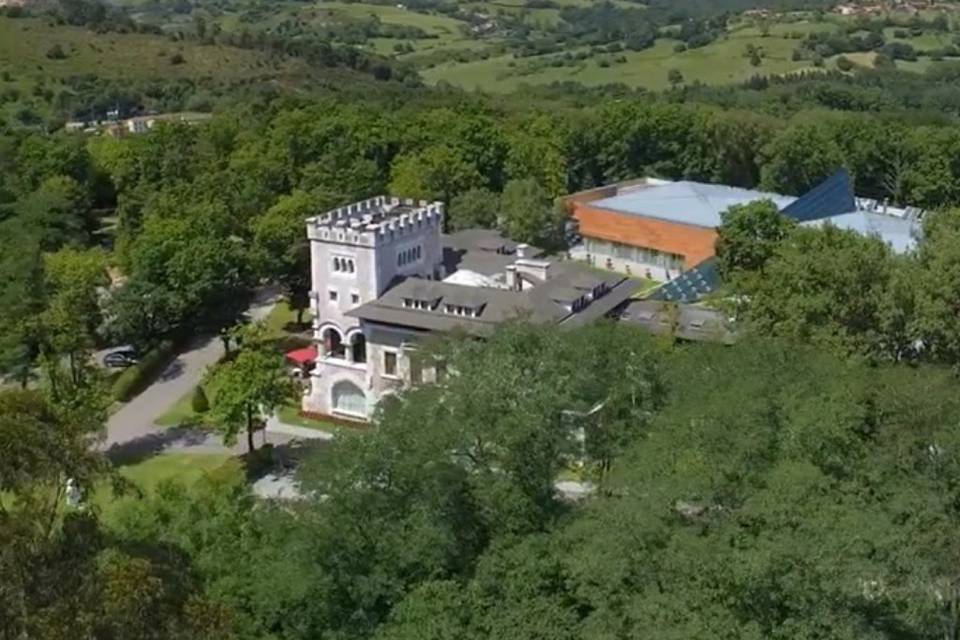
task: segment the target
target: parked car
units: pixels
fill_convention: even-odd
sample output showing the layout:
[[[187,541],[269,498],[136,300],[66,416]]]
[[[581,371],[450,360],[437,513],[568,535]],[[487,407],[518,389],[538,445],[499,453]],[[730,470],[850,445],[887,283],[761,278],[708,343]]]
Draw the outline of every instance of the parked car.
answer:
[[[102,362],[105,367],[114,368],[124,368],[136,364],[139,359],[135,351],[131,348],[122,348],[106,354],[103,358]]]

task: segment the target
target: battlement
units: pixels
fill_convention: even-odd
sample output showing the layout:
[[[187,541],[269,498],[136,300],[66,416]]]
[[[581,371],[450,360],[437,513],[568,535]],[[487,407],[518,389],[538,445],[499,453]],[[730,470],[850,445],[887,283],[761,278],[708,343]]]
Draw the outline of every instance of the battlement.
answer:
[[[443,202],[432,202],[384,196],[377,196],[369,199],[343,206],[307,220],[309,240],[337,242],[370,247],[387,245],[399,240],[423,233],[427,229],[434,228],[436,233],[441,232],[444,209]]]

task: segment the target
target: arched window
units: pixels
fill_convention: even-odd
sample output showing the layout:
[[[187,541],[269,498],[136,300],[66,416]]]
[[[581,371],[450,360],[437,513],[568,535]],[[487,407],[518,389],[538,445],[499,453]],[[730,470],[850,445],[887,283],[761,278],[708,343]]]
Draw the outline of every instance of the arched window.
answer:
[[[420,245],[419,247],[418,245],[415,250],[416,258],[418,260],[420,260],[422,254]]]
[[[348,272],[353,273],[355,270],[355,264],[353,259],[349,259],[348,262]]]
[[[350,337],[350,342],[352,358],[352,362],[357,363],[365,363],[367,359],[366,356],[366,342],[364,334],[360,332],[356,332]]]
[[[335,327],[328,327],[322,331],[323,350],[325,357],[343,359],[346,357],[346,349],[340,332]]]
[[[332,392],[332,406],[334,411],[360,417],[366,417],[367,413],[367,404],[366,397],[362,390],[352,382],[346,380],[342,380],[333,385]]]
[[[341,262],[340,258],[334,258],[333,263],[333,267],[334,271],[341,271]]]

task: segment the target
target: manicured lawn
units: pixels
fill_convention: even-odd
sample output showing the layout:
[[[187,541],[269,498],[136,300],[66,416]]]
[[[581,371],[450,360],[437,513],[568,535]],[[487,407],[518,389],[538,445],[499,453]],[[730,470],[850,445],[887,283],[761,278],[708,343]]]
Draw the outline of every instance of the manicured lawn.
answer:
[[[280,301],[274,307],[269,314],[263,321],[267,334],[267,339],[276,340],[297,334],[289,330],[295,328],[296,312],[284,301]],[[303,322],[305,327],[309,330],[311,319],[311,315],[309,311],[303,312]]]
[[[194,482],[209,472],[222,466],[231,457],[223,454],[167,453],[152,457],[136,464],[119,467],[119,472],[125,477],[136,484],[145,491],[153,490],[163,480],[174,479],[189,483]]]
[[[119,473],[126,479],[135,484],[137,488],[145,494],[153,492],[162,481],[171,480],[189,484],[222,467],[231,460],[235,460],[236,473],[243,473],[240,461],[223,454],[164,453],[134,464],[124,465],[118,468]],[[139,499],[135,494],[115,495],[109,486],[104,484],[95,490],[92,500],[93,504],[98,507],[107,521],[125,503]]]
[[[200,421],[201,416],[193,411],[192,406],[192,402],[193,390],[179,399],[172,405],[160,416],[155,420],[155,424],[162,426],[172,427],[187,424],[194,424]],[[203,388],[207,394],[208,400],[210,400],[212,395],[208,385]]]
[[[361,422],[343,421],[331,422],[313,419],[300,415],[299,408],[296,404],[291,403],[278,410],[278,417],[283,423],[306,428],[317,429],[336,434],[338,438],[349,437],[369,433],[373,428],[369,424]]]
[[[290,425],[327,431],[334,431],[340,428],[339,425],[320,420],[315,420],[299,415],[299,407],[294,404],[289,404],[278,410],[278,416],[281,421]]]

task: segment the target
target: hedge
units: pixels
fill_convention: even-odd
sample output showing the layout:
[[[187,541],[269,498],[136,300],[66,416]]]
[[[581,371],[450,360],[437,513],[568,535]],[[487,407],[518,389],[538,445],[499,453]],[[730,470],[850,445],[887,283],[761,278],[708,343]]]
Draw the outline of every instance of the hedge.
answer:
[[[126,402],[144,390],[171,360],[174,355],[174,344],[170,341],[163,341],[155,348],[146,353],[142,359],[137,364],[130,367],[120,374],[114,382],[112,388],[112,395],[116,401]]]

